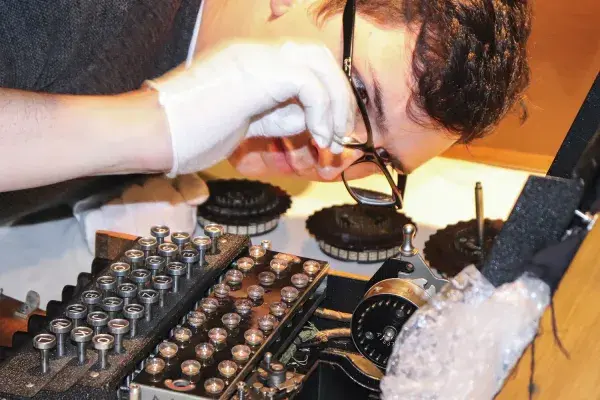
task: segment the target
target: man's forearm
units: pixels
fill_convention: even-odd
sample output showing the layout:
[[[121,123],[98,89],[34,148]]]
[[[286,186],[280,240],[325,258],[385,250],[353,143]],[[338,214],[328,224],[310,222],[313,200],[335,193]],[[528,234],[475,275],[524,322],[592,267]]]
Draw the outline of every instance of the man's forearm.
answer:
[[[157,101],[154,91],[143,91],[114,96],[76,96],[40,94],[4,89],[0,89],[0,192],[40,186],[85,176],[113,174],[166,172],[171,168],[172,160],[170,140],[166,118]]]

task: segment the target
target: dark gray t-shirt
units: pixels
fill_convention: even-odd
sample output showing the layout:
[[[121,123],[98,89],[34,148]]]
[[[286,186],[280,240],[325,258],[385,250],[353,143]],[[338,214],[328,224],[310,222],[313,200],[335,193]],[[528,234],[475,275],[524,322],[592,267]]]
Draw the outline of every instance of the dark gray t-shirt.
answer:
[[[144,80],[158,76],[179,64],[185,59],[201,0],[0,0],[0,87],[40,92],[71,94],[110,94],[126,92],[140,87]],[[0,223],[46,208],[84,198],[100,190],[125,184],[136,177],[118,176],[80,179],[41,188],[0,193]]]

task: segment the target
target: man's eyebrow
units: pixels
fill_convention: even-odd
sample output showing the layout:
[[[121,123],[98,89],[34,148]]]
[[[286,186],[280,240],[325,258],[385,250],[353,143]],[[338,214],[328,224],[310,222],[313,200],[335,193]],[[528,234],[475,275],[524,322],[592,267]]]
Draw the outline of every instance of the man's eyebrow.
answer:
[[[389,128],[387,122],[387,118],[384,110],[383,101],[383,94],[381,85],[379,81],[376,73],[372,65],[369,63],[369,69],[370,69],[373,82],[374,93],[375,119],[376,125],[378,129],[382,136],[386,136],[389,132]]]

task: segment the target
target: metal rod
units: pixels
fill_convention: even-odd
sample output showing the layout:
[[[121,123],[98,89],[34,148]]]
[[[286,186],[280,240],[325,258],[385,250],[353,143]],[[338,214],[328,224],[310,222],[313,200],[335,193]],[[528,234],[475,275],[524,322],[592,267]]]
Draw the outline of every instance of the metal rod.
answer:
[[[350,322],[352,317],[351,314],[338,311],[330,309],[322,308],[316,308],[314,315],[320,318],[343,322]]]
[[[477,182],[475,186],[475,199],[476,217],[477,225],[478,245],[481,251],[482,257],[483,259],[484,247],[484,223],[485,219],[484,214],[483,195],[483,191],[481,182]]]

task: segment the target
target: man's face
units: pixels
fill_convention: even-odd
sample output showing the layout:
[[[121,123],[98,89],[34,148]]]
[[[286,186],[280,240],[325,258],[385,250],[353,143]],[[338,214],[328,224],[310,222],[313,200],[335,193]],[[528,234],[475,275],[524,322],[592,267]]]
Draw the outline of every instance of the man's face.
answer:
[[[357,15],[355,29],[353,63],[355,84],[367,105],[375,146],[384,148],[401,162],[408,173],[429,159],[439,154],[452,145],[456,139],[441,131],[419,126],[408,117],[406,106],[411,93],[411,59],[415,36],[406,29],[383,29]],[[267,42],[276,39],[287,38],[321,43],[327,46],[340,61],[340,70],[342,55],[342,24],[341,15],[329,19],[322,25],[318,27],[313,14],[308,11],[312,1],[276,0],[228,0],[206,0],[205,8],[198,43],[198,52],[206,51],[219,42],[238,39]],[[346,150],[340,155],[335,155],[316,146],[307,132],[293,137],[280,139],[260,138],[245,140],[228,160],[241,173],[249,177],[287,174],[293,174],[312,180],[334,180],[339,178],[343,170],[362,155],[359,151]],[[358,108],[354,136],[365,137],[366,133]],[[380,96],[375,95],[376,87],[380,88]],[[374,100],[379,97],[381,102]]]

